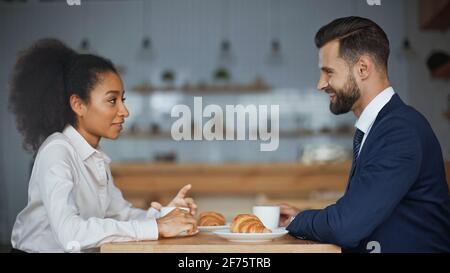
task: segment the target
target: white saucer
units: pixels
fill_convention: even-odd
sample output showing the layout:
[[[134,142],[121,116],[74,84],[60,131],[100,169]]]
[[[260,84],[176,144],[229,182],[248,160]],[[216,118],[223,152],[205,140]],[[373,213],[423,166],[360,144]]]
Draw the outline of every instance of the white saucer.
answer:
[[[226,229],[221,230],[213,231],[213,233],[223,238],[233,242],[265,242],[270,241],[274,239],[279,238],[283,236],[289,232],[284,228],[278,228],[273,230],[272,229],[272,233],[232,233],[230,230]]]
[[[215,226],[198,226],[198,229],[202,232],[212,232],[218,230],[228,229],[230,225],[231,224],[225,224],[227,225]]]

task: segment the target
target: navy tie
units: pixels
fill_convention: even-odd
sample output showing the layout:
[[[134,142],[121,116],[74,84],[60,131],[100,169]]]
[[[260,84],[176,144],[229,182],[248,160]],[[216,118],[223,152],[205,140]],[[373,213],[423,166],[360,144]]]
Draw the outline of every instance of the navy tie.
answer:
[[[358,156],[362,141],[365,133],[358,129],[356,129],[356,130],[353,141],[353,165],[354,165]]]

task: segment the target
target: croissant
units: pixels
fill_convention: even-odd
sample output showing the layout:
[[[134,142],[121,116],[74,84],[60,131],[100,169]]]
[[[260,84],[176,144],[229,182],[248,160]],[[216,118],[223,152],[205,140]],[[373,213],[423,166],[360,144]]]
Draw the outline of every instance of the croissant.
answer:
[[[199,215],[198,224],[200,226],[221,226],[225,225],[225,219],[223,215],[219,213],[211,211],[207,211],[209,212],[204,212]]]
[[[232,222],[230,229],[231,232],[236,233],[271,233],[272,231],[264,226],[262,222],[260,221],[258,217],[252,214],[238,214],[240,215],[235,216]]]

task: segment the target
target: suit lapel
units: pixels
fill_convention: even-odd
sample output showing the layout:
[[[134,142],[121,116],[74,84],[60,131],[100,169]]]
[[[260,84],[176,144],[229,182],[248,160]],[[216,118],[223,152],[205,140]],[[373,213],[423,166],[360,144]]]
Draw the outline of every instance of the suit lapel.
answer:
[[[372,138],[370,137],[373,136],[376,132],[376,127],[382,118],[387,115],[395,109],[405,104],[402,101],[398,95],[399,94],[394,94],[390,100],[381,110],[378,114],[376,119],[373,124],[371,129],[362,147],[359,155],[354,164],[352,164],[352,165],[347,186],[346,191],[348,191],[351,185],[352,180],[355,174],[356,170],[358,166],[358,162],[364,158],[367,146]]]

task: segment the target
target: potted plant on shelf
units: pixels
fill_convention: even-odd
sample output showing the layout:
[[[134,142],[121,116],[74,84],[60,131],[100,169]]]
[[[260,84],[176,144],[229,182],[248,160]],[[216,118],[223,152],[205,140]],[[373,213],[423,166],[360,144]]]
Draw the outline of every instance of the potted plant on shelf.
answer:
[[[219,68],[214,71],[214,80],[221,83],[229,83],[230,79],[231,79],[231,75],[228,69],[223,67]]]
[[[173,70],[168,69],[164,71],[163,72],[161,75],[161,80],[165,83],[166,87],[165,88],[166,90],[170,90],[174,89],[175,73]]]

